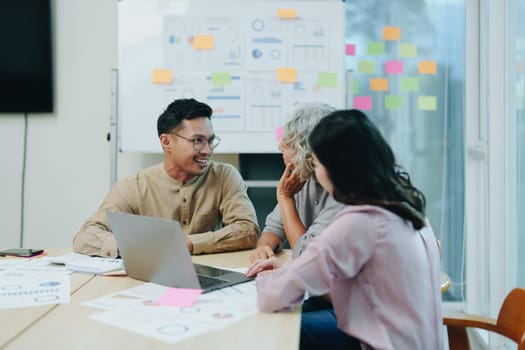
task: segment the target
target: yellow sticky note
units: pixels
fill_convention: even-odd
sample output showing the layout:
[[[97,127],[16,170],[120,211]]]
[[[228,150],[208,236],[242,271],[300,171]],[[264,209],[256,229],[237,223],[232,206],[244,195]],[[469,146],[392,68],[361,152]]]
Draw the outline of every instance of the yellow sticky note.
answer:
[[[214,47],[214,36],[212,35],[196,35],[194,36],[193,47],[196,49],[202,50],[205,49],[213,49]]]
[[[277,12],[277,17],[283,19],[290,19],[297,18],[298,14],[297,15],[297,10],[292,8],[284,8],[282,9],[278,9]]]
[[[399,55],[401,57],[416,57],[417,55],[417,47],[415,44],[409,43],[400,43],[398,47]]]
[[[371,78],[370,81],[370,90],[375,91],[387,91],[388,89],[388,80],[384,78]]]
[[[229,72],[212,72],[211,75],[212,86],[217,87],[217,86],[221,86],[230,85],[231,83],[231,73]]]
[[[418,70],[420,74],[437,74],[437,65],[435,61],[420,61],[418,66]]]
[[[418,99],[418,110],[435,111],[437,108],[437,100],[435,96],[419,96]]]
[[[400,28],[398,27],[384,27],[383,30],[383,40],[396,41],[400,40]]]
[[[320,87],[337,87],[337,77],[336,73],[330,72],[319,72],[318,74],[317,85]]]
[[[171,84],[173,80],[173,73],[171,69],[154,69],[152,75],[152,82],[156,84]]]
[[[276,72],[277,74],[277,80],[281,82],[288,82],[292,83],[297,81],[297,70],[294,68],[278,68]]]

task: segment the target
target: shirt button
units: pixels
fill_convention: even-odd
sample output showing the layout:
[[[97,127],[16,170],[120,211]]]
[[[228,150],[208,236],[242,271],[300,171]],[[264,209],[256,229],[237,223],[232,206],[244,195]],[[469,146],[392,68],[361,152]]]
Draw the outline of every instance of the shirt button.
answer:
[[[183,203],[186,203],[186,198],[183,198],[182,202],[183,200]]]
[[[187,220],[184,220],[183,223],[185,225],[189,224],[188,223]]]

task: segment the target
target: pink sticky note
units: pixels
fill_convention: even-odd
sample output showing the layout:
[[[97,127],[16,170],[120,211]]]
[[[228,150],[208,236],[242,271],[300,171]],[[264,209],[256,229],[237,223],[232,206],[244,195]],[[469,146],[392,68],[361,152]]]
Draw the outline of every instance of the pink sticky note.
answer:
[[[159,305],[172,306],[183,307],[187,307],[192,306],[195,302],[197,297],[202,293],[202,289],[196,289],[174,288],[169,288],[160,298],[157,303]]]
[[[372,100],[371,96],[355,96],[354,99],[354,107],[355,109],[364,110],[371,110],[372,108]]]
[[[345,47],[345,51],[347,56],[355,56],[355,45],[353,44],[346,44]]]
[[[275,138],[278,143],[280,143],[282,139],[283,131],[283,127],[277,127],[275,130]]]
[[[390,74],[402,74],[403,72],[403,62],[401,61],[387,61],[385,64],[385,73]]]

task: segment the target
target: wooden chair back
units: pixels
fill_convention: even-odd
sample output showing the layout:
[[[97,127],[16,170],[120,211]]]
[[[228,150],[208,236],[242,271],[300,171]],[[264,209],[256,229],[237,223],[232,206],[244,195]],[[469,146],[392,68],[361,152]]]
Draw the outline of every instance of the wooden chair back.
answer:
[[[484,329],[504,336],[514,341],[518,345],[517,350],[525,350],[525,289],[514,288],[506,297],[500,309],[497,320],[492,319],[479,316],[462,314],[444,315],[443,322],[447,327],[450,350],[470,350],[471,348],[466,329],[471,327]]]

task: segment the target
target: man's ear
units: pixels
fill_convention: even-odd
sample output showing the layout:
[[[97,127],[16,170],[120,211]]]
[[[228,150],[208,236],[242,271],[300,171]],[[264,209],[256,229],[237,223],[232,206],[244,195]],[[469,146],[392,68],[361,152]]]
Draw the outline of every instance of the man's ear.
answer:
[[[168,136],[167,134],[161,134],[160,138],[160,142],[162,147],[164,151],[170,151],[171,149],[171,140]]]

